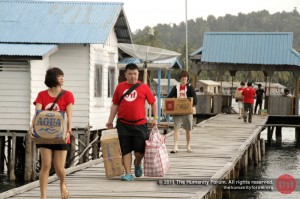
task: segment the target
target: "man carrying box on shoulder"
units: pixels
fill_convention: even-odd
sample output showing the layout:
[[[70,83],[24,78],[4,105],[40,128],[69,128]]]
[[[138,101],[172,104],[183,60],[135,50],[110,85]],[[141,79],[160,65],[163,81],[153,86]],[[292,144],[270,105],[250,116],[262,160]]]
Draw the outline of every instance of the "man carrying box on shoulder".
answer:
[[[173,115],[174,127],[174,147],[171,153],[176,153],[178,152],[178,148],[179,130],[183,123],[183,127],[186,131],[186,137],[187,143],[186,148],[188,153],[192,151],[190,144],[191,135],[191,131],[193,127],[193,114],[189,114],[185,115]],[[188,71],[182,70],[179,75],[180,82],[181,83],[174,86],[171,91],[167,97],[170,98],[185,98],[192,97],[193,99],[193,106],[197,106],[197,98],[195,90],[192,85],[188,83],[189,77]]]

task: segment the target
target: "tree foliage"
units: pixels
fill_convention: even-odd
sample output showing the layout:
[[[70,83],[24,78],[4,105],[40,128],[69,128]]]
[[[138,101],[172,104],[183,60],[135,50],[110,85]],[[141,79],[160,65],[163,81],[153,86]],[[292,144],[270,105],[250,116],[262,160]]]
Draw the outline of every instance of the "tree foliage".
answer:
[[[188,52],[190,53],[200,48],[203,44],[203,36],[205,32],[286,32],[293,32],[293,47],[296,51],[300,51],[300,15],[296,8],[291,12],[279,12],[271,14],[266,10],[264,10],[247,14],[239,13],[237,16],[228,14],[224,16],[216,18],[215,16],[211,15],[207,17],[207,19],[200,18],[188,20]],[[150,27],[146,27],[142,30],[137,30],[133,37],[139,37],[133,42],[140,44],[158,47],[168,49],[181,53],[181,59],[185,63],[186,46],[185,33],[186,26],[184,21],[178,24],[158,24],[154,27],[155,31],[155,35],[146,35]],[[246,72],[238,72],[236,75],[236,81],[244,80],[261,81],[265,81],[262,71],[250,71]],[[289,72],[276,72],[271,80],[283,84],[292,88],[293,86],[292,80],[294,80],[293,74]],[[214,80],[217,76],[215,71],[202,71],[198,78],[201,79],[210,79]],[[223,80],[231,80],[230,74],[228,72],[224,74]]]

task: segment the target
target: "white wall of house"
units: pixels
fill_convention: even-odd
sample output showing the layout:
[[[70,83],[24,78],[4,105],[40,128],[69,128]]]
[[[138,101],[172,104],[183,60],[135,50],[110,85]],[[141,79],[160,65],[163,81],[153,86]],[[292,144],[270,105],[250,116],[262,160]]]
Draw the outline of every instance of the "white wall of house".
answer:
[[[88,126],[89,105],[90,101],[89,96],[89,66],[89,45],[78,44],[78,45],[71,44],[69,45],[59,45],[58,50],[54,54],[50,56],[49,61],[49,65],[52,67],[57,67],[63,70],[64,74],[64,84],[63,88],[70,91],[74,94],[75,102],[73,109],[73,121],[72,128],[87,128]]]
[[[0,130],[20,130],[29,129],[30,100],[30,68],[28,62],[12,61],[6,62],[1,60],[0,77]]]
[[[30,105],[30,115],[29,122],[31,125],[31,122],[35,114],[35,107],[33,104],[39,92],[47,89],[47,87],[44,83],[46,71],[49,67],[49,57],[47,57],[42,60],[34,60],[30,61]],[[26,129],[21,129],[24,130]]]
[[[100,44],[95,44],[90,46],[90,75],[89,88],[90,104],[89,123],[91,127],[91,130],[102,129],[106,128],[105,125],[109,116],[113,92],[118,82],[119,71],[117,66],[118,58],[117,38],[113,30],[104,45]],[[95,77],[95,66],[100,67],[102,71],[100,79],[101,79],[102,95],[95,98],[95,79],[98,77]],[[114,83],[110,84],[114,86],[109,93],[108,85],[110,81]],[[109,70],[114,72],[114,77],[109,72]]]

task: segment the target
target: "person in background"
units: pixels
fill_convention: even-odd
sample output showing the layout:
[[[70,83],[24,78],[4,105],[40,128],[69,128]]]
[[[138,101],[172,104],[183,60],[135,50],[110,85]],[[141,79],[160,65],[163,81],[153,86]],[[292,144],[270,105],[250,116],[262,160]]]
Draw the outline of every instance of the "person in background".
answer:
[[[260,84],[258,84],[258,89],[256,91],[256,99],[254,113],[255,115],[257,112],[257,108],[259,105],[259,110],[263,109],[262,108],[262,106],[263,96],[265,91],[261,88],[263,86]]]
[[[237,90],[237,92],[238,92],[240,93],[236,93],[235,98],[236,98],[236,102],[238,103],[239,116],[238,119],[241,119],[243,114],[243,101],[242,92],[244,88],[245,84],[246,83],[242,82],[241,81],[240,86]]]
[[[178,152],[178,148],[179,130],[182,124],[186,132],[186,142],[187,140],[186,148],[187,152],[191,152],[192,150],[190,145],[191,135],[191,131],[193,127],[193,114],[189,114],[185,115],[173,115],[174,127],[174,147],[171,153],[176,153]],[[185,98],[192,97],[193,99],[193,106],[197,106],[197,99],[198,101],[194,87],[189,83],[188,84],[189,76],[188,71],[182,70],[179,74],[180,83],[174,86],[167,97],[170,98]]]
[[[65,90],[65,92],[62,96],[56,103],[53,109],[55,111],[65,111],[67,114],[67,144],[38,144],[37,146],[39,149],[41,157],[42,165],[39,176],[40,189],[41,195],[41,199],[46,199],[46,190],[48,182],[49,172],[51,168],[52,159],[53,157],[53,163],[56,174],[60,181],[61,198],[65,199],[69,197],[69,192],[66,183],[66,179],[65,164],[66,160],[67,152],[70,148],[70,135],[72,135],[72,107],[74,103],[74,98],[72,92]],[[49,89],[39,92],[37,98],[33,103],[36,107],[36,111],[41,110],[47,110],[51,107],[57,96],[61,93],[64,82],[64,74],[62,70],[54,67],[47,70],[45,78],[45,83],[48,88]]]
[[[243,89],[242,94],[243,95],[244,109],[243,117],[245,124],[247,121],[247,116],[248,118],[248,122],[250,123],[252,122],[253,110],[254,98],[256,97],[256,93],[253,87],[251,82],[248,82],[247,85],[247,87]],[[248,115],[247,113],[248,111]]]
[[[292,97],[291,93],[290,95],[290,90],[286,88],[285,90],[284,88],[284,92],[283,96],[286,97]]]
[[[124,181],[133,181],[134,179],[131,171],[132,159],[132,151],[134,151],[135,161],[134,159],[135,175],[137,177],[141,177],[143,173],[141,165],[145,150],[145,142],[148,138],[148,131],[146,114],[145,107],[146,100],[151,106],[154,117],[152,123],[153,125],[157,125],[158,114],[157,107],[157,103],[155,98],[147,84],[144,84],[138,80],[139,75],[138,66],[135,64],[131,63],[126,65],[125,70],[125,75],[126,81],[119,83],[116,88],[114,93],[109,117],[106,125],[108,129],[113,128],[113,121],[117,113],[118,115],[117,124],[116,126],[118,133],[124,166],[126,174],[120,178]],[[137,84],[141,84],[129,94],[122,98],[128,89]]]

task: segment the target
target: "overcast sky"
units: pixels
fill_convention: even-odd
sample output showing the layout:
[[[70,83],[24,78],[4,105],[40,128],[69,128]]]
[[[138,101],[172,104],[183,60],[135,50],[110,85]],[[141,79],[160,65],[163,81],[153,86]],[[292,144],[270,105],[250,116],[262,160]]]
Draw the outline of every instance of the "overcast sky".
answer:
[[[146,26],[152,27],[158,24],[158,23],[167,24],[173,23],[178,24],[183,21],[185,21],[185,4],[186,0],[76,0],[79,1],[118,2],[124,2],[124,7],[127,18],[132,31],[134,32],[138,29],[142,29]],[[236,15],[240,12],[246,14],[254,11],[267,10],[272,14],[276,12],[283,12],[281,11],[291,12],[296,7],[299,13],[300,11],[300,0],[187,0],[187,18],[190,19],[202,18],[206,19],[208,15],[213,15],[217,17],[226,15],[227,14]]]

